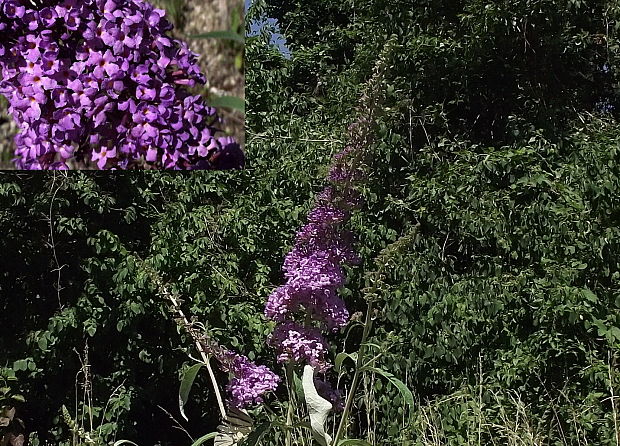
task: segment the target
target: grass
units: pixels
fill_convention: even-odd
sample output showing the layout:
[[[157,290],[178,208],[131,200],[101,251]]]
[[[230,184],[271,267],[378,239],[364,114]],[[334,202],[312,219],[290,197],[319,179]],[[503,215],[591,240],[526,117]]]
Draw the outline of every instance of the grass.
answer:
[[[168,18],[179,32],[182,30],[185,24],[185,16],[186,0],[158,0],[154,2],[154,3],[161,8],[166,10]]]

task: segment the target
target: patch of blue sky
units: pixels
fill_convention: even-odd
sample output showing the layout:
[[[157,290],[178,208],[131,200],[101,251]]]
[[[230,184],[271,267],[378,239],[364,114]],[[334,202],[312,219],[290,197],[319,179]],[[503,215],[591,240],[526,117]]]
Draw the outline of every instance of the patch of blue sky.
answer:
[[[279,31],[279,25],[276,19],[272,18],[262,18],[262,19],[251,22],[249,36],[254,36],[259,34],[265,27],[271,34],[270,39],[270,43],[278,48],[279,51],[287,58],[291,58],[291,50],[287,47],[285,38]],[[245,10],[247,12],[252,0],[245,0]]]

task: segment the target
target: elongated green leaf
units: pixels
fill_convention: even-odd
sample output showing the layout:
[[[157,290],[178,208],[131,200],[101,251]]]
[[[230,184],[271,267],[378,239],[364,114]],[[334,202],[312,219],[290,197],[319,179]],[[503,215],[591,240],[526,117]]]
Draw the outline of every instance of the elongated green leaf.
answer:
[[[211,97],[209,100],[209,105],[213,107],[220,108],[228,108],[245,112],[245,103],[243,99],[235,96],[220,96],[218,97]]]
[[[187,402],[190,391],[198,372],[203,365],[204,364],[199,363],[192,366],[185,372],[182,378],[179,391],[179,405],[181,414],[185,420],[189,420],[188,419],[184,412],[184,406]]]
[[[304,396],[304,391],[302,381],[298,374],[295,371],[293,374],[293,387],[296,394],[300,401],[304,401],[305,395]]]
[[[413,410],[414,404],[413,394],[412,393],[405,383],[398,379],[391,373],[378,368],[372,367],[364,367],[359,370],[363,371],[367,371],[376,373],[384,377],[399,390],[406,402],[409,406],[411,410]]]
[[[224,30],[220,31],[215,31],[193,35],[188,36],[191,38],[207,39],[211,38],[216,39],[231,40],[243,44],[245,43],[245,37],[239,34],[232,31],[227,31]]]
[[[346,439],[338,442],[338,446],[372,446],[372,444],[364,440],[358,439]]]
[[[194,442],[191,446],[199,446],[201,445],[208,440],[211,439],[215,438],[219,433],[217,432],[212,432],[201,437]]]
[[[293,428],[301,428],[309,430],[312,430],[312,426],[307,422],[300,422],[294,423],[290,426],[285,423],[277,421],[273,421],[272,426],[280,427],[283,431],[295,429]]]

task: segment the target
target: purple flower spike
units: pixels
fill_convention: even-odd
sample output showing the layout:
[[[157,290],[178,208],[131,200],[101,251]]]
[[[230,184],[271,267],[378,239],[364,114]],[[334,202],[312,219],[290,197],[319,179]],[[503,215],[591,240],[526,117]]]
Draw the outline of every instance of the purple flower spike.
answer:
[[[9,100],[9,111],[23,132],[16,137],[15,166],[22,169],[51,169],[66,168],[66,161],[75,158],[95,162],[99,168],[135,168],[146,164],[151,168],[190,169],[222,169],[243,167],[243,153],[236,142],[217,135],[215,110],[207,106],[200,96],[191,96],[186,87],[207,82],[197,63],[197,55],[191,52],[186,44],[167,35],[172,28],[163,11],[142,0],[50,0],[31,2],[20,0],[0,0],[0,92]],[[45,133],[30,134],[42,128],[47,129]]]
[[[278,362],[292,362],[298,364],[310,364],[316,371],[325,372],[329,366],[325,358],[328,348],[321,334],[322,330],[336,331],[346,325],[350,316],[344,301],[338,296],[338,291],[345,283],[343,264],[358,264],[361,260],[352,248],[353,236],[341,227],[350,219],[351,211],[359,206],[360,200],[357,192],[351,187],[354,181],[362,177],[361,170],[352,167],[350,161],[357,154],[350,145],[335,157],[328,178],[332,185],[327,187],[318,195],[315,206],[308,214],[308,222],[296,234],[295,245],[285,258],[283,268],[287,281],[270,294],[265,305],[265,316],[277,324],[268,342],[276,349]],[[335,392],[330,392],[331,397],[335,401]]]
[[[280,380],[280,378],[265,366],[259,366],[252,362],[245,356],[236,354],[227,350],[222,349],[215,355],[221,365],[221,368],[226,372],[230,372],[233,376],[228,385],[227,389],[231,397],[228,402],[232,407],[243,408],[255,404],[263,402],[262,395],[267,392],[275,390]]]

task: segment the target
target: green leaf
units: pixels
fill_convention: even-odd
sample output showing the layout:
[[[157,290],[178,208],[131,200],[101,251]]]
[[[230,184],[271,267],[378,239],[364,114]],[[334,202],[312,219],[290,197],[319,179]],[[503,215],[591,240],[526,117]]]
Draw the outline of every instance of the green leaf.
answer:
[[[619,328],[616,326],[611,326],[610,331],[612,337],[615,338],[616,341],[620,341],[620,328]]]
[[[304,393],[302,381],[299,375],[295,372],[293,374],[293,388],[296,394],[300,401],[304,401]]]
[[[212,432],[201,437],[194,442],[191,446],[199,446],[201,445],[208,440],[211,439],[215,438],[219,433],[217,432]]]
[[[373,367],[363,367],[360,371],[367,371],[371,372],[376,373],[384,377],[399,390],[406,402],[409,406],[412,411],[414,407],[414,402],[413,395],[409,388],[400,380],[390,373],[381,369]]]
[[[37,343],[40,349],[43,351],[47,350],[47,338],[43,336],[42,336],[38,339]]]
[[[184,406],[187,402],[190,391],[196,377],[200,369],[204,364],[200,363],[194,365],[187,369],[183,375],[180,386],[179,393],[179,405],[181,414],[186,421],[188,421],[188,419],[184,412]]]
[[[208,38],[216,39],[231,40],[243,44],[245,43],[245,37],[237,33],[230,31],[220,30],[222,31],[215,31],[194,35],[190,35],[189,38],[210,39]]]
[[[213,96],[208,101],[210,106],[217,108],[228,108],[240,111],[244,113],[245,111],[245,101],[241,98],[234,96]]]
[[[244,446],[256,446],[263,436],[271,429],[272,423],[270,422],[264,422],[257,426],[253,432],[249,434],[245,441],[243,443]]]
[[[598,302],[598,298],[597,297],[591,290],[587,289],[583,289],[582,291],[582,295],[590,302],[595,304]]]
[[[334,362],[334,371],[339,372],[341,368],[343,361],[348,358],[352,360],[355,365],[357,361],[357,353],[350,353],[342,352],[337,354],[335,359]]]
[[[22,403],[25,402],[25,398],[23,395],[19,394],[16,394],[11,396],[11,399],[15,401],[22,402]]]
[[[364,440],[356,439],[346,439],[338,442],[338,446],[372,446],[370,443]]]
[[[28,366],[28,361],[26,360],[18,360],[14,362],[13,367],[13,368],[15,371],[19,371],[23,370],[23,371],[27,370]]]

